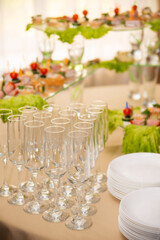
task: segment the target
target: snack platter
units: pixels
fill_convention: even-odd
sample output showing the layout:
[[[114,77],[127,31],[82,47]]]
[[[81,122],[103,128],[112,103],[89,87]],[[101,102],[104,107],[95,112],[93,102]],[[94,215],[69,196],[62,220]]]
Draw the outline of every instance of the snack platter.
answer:
[[[119,8],[114,8],[114,14],[106,13],[102,13],[100,17],[90,20],[88,17],[88,12],[89,11],[85,10],[81,13],[84,15],[80,18],[78,14],[74,14],[71,18],[70,16],[50,17],[43,19],[41,15],[37,15],[32,17],[32,23],[30,23],[26,26],[26,30],[30,30],[28,29],[33,28],[43,31],[49,36],[55,34],[59,36],[59,40],[65,42],[72,43],[74,38],[77,34],[81,34],[84,38],[88,39],[95,38],[100,38],[106,34],[110,31],[132,31],[142,29],[145,27],[150,26],[153,31],[157,31],[160,30],[160,11],[153,13],[149,7],[144,8],[140,14],[137,5],[133,5],[130,10],[121,13]]]

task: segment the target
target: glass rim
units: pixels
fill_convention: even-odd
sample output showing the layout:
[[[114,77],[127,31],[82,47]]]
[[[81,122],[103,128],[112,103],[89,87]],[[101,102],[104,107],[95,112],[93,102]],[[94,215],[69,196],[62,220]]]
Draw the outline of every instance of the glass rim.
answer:
[[[23,115],[17,114],[13,115],[12,115],[7,118],[8,121],[11,122],[18,122],[27,120],[27,117]]]
[[[65,131],[65,127],[59,126],[49,126],[45,128],[44,131],[46,133],[52,133],[57,134],[66,132]],[[58,132],[58,130],[56,131],[52,130],[54,131],[51,130],[50,132],[50,129],[56,129],[57,127],[59,130]]]
[[[32,128],[30,127],[34,128],[43,127],[44,126],[44,122],[42,121],[34,120],[30,120],[32,121],[28,121],[24,123],[25,127],[29,127]],[[35,126],[37,125],[28,125],[31,123],[39,123],[39,125]]]
[[[68,106],[72,108],[72,107],[76,109],[77,106],[77,109],[79,105],[79,108],[85,108],[85,104],[83,103],[70,103]],[[75,109],[70,109],[73,110]]]
[[[14,112],[10,109],[8,109],[2,108],[4,109],[0,109],[0,116],[4,115],[2,116],[6,115],[11,114]],[[5,111],[6,111],[6,112],[5,113]],[[2,113],[1,114],[1,112],[2,112]]]
[[[37,119],[48,119],[52,117],[52,113],[47,111],[40,111],[42,112],[37,112],[33,114],[33,117]],[[40,114],[44,114],[43,113],[46,115],[42,116]],[[39,117],[36,115],[40,115]],[[47,117],[47,115],[48,115],[48,116]]]
[[[81,115],[77,118],[80,120],[84,121],[88,121],[88,122],[92,121],[92,122],[97,120],[97,116],[93,114],[89,113],[87,113],[82,115]],[[94,118],[87,118],[83,119],[84,116],[88,116],[89,115],[92,117]]]
[[[79,140],[80,136],[76,135],[78,136],[74,135],[76,136],[70,135],[76,133],[84,134],[85,135],[80,137],[83,137],[88,138],[89,135],[88,134],[86,131],[78,130],[75,130],[68,132],[67,136],[70,138],[74,138],[77,139],[78,138]]]
[[[104,109],[99,107],[88,107],[86,111],[89,113],[98,114],[105,112],[104,111]],[[91,110],[96,110],[92,112]],[[95,111],[98,110],[100,111]]]
[[[93,102],[89,105],[93,106],[98,107],[105,107],[103,108],[108,107],[108,105],[105,101],[101,100],[96,100],[92,101]]]
[[[63,110],[59,111],[59,115],[62,116],[67,116],[65,117],[70,116],[74,116],[75,115],[76,117],[77,113],[76,111],[71,109],[66,109],[68,110]],[[69,113],[67,115],[67,112],[70,112],[69,111],[73,113]],[[66,114],[65,115],[65,113],[66,113]]]
[[[19,108],[18,107],[18,111],[22,113],[23,113],[24,108],[26,110],[32,109],[30,110],[37,110],[35,111],[39,110],[36,108],[38,107],[32,106],[27,105]],[[33,112],[32,111],[28,111],[28,112],[29,113]],[[27,111],[25,112],[26,114],[27,112]]]
[[[57,104],[56,104],[50,103],[52,104],[47,104],[43,105],[42,109],[43,107],[43,110],[46,110],[48,108],[52,108],[53,106],[53,110],[60,109],[61,107],[61,105]]]
[[[51,119],[51,123],[54,124],[60,125],[63,124],[63,125],[71,123],[71,120],[69,118],[63,117],[59,117]],[[61,119],[66,120],[66,122],[54,122],[54,120],[60,120]]]
[[[80,129],[84,130],[87,129],[85,130],[92,129],[93,129],[94,124],[90,122],[76,122],[74,125],[74,126],[76,129]],[[81,127],[83,128],[76,126],[79,124],[87,124],[91,125],[87,127]]]

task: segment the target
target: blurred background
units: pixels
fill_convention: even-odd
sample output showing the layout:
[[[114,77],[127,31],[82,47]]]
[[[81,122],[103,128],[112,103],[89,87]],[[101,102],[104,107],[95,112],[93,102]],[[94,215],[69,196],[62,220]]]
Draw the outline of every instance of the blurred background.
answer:
[[[0,25],[0,30],[1,34],[0,39],[0,73],[7,71],[12,71],[21,68],[26,67],[30,62],[35,61],[38,56],[39,61],[42,57],[39,48],[39,40],[42,33],[33,29],[32,29],[27,32],[25,30],[26,25],[31,22],[31,17],[37,14],[41,14],[45,17],[53,17],[66,15],[71,16],[75,13],[78,13],[81,17],[83,9],[87,9],[89,13],[88,16],[91,19],[99,17],[102,12],[113,12],[115,7],[119,7],[121,12],[131,9],[131,6],[136,3],[138,7],[139,13],[144,7],[149,6],[152,10],[154,12],[160,9],[160,0],[104,0],[0,0],[0,14],[1,18]],[[113,59],[117,51],[129,51],[131,47],[129,39],[130,32],[110,32],[105,36],[96,40],[85,40],[85,52],[82,61],[84,62],[97,57],[102,60]],[[119,74],[115,74],[115,72],[102,69],[99,69],[92,77],[88,78],[87,85],[89,86],[111,84],[120,84],[127,83],[128,79],[128,73]],[[67,44],[61,43],[60,41],[56,40],[55,48],[52,57],[55,61],[63,58],[68,57]],[[145,45],[148,40],[154,37],[155,33],[148,29],[145,29],[144,34],[144,39],[143,43]]]

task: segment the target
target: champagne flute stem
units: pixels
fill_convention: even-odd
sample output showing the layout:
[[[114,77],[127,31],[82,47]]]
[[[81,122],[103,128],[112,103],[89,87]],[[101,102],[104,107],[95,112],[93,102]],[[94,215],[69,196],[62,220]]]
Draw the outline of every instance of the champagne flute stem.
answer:
[[[17,166],[18,180],[18,185],[17,183],[18,187],[18,193],[22,193],[21,188],[21,177],[22,169],[22,165],[17,165],[16,168]]]
[[[83,187],[79,186],[76,188],[77,200],[78,206],[77,217],[81,217],[81,200],[82,188]]]
[[[34,201],[38,201],[37,196],[38,195],[37,190],[37,183],[38,173],[37,172],[33,172],[32,174],[34,183]]]
[[[8,185],[7,182],[7,157],[5,156],[3,160],[4,171],[3,184],[3,185],[7,186]]]
[[[54,198],[55,210],[59,210],[58,201],[58,191],[59,183],[59,179],[55,179],[57,180],[54,180]]]

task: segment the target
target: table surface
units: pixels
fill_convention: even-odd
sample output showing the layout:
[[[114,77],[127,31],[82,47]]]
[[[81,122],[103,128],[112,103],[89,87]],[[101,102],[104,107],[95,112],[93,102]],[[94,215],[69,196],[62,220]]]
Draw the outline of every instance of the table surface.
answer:
[[[30,240],[35,239],[42,240],[72,240],[70,239],[79,240],[98,240],[96,239],[105,240],[119,240],[126,239],[120,232],[118,226],[118,217],[119,205],[120,201],[115,198],[107,191],[101,194],[101,200],[96,205],[97,209],[97,213],[92,217],[93,223],[92,227],[84,231],[74,231],[70,230],[65,227],[64,223],[50,223],[43,220],[41,215],[31,215],[23,212],[23,206],[13,206],[7,203],[7,199],[0,197],[0,222],[4,223],[11,229],[23,234],[17,234],[15,238],[17,240],[29,239]],[[88,88],[84,89],[84,103],[88,104],[93,100],[97,99],[101,99],[107,101],[110,109],[114,109],[123,108],[127,99],[128,89],[127,85],[119,86],[111,86]],[[106,173],[108,165],[115,157],[122,155],[122,148],[123,130],[119,128],[111,135],[110,135],[104,151],[100,155],[98,161],[100,162],[101,170]],[[68,104],[70,100],[69,91],[61,93],[51,100],[57,103],[64,104]],[[17,183],[17,177],[15,167],[8,162],[8,179],[10,183]],[[155,97],[157,102],[160,102],[160,85],[157,85]],[[2,183],[3,174],[0,174],[0,183]],[[1,164],[1,171],[3,170],[2,163]],[[25,175],[25,169],[24,171],[23,178]],[[134,105],[138,105],[135,102]],[[137,103],[140,104],[140,101]],[[25,238],[21,237],[25,236]]]

